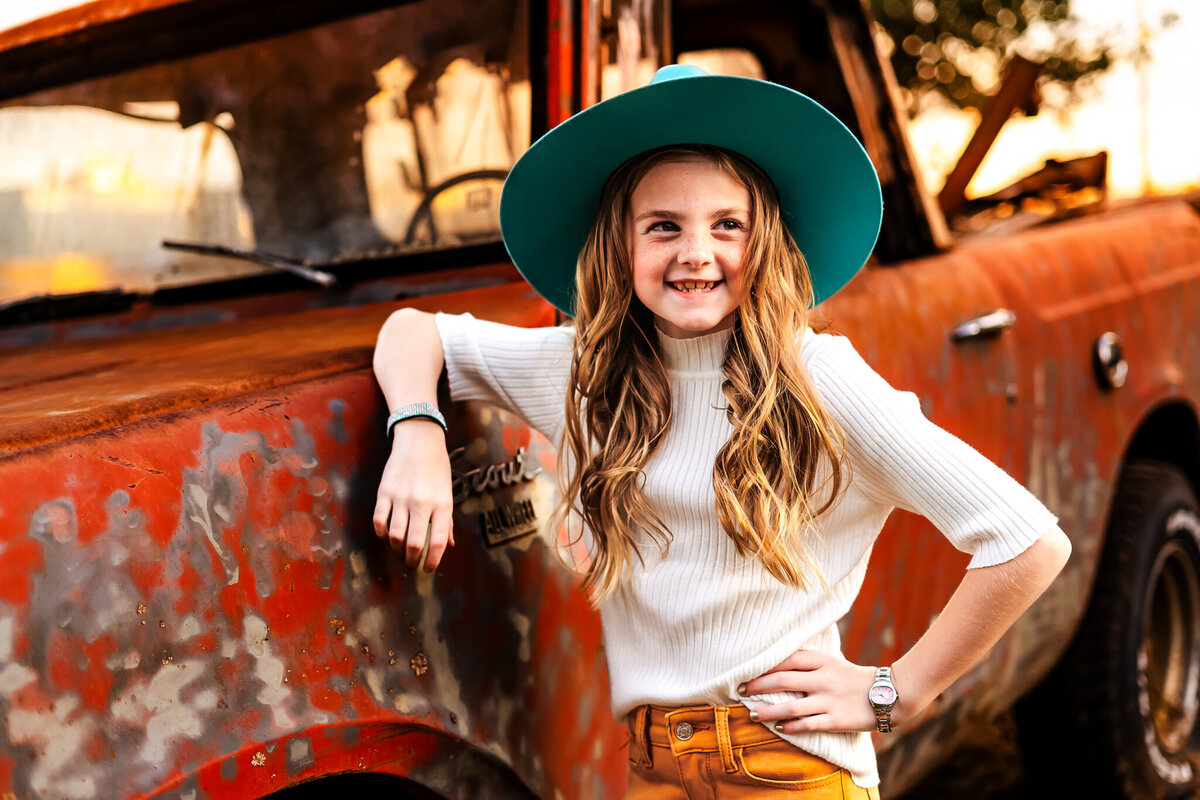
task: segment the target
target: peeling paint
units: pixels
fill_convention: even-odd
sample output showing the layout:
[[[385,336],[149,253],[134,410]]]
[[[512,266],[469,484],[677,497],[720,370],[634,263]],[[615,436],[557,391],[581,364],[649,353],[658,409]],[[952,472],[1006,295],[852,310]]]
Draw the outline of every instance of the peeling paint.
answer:
[[[186,496],[188,503],[187,519],[199,525],[201,529],[226,572],[226,585],[232,585],[238,582],[240,568],[234,556],[222,545],[217,536],[209,512],[209,496],[204,487],[197,484],[192,484],[186,488]]]
[[[292,693],[291,689],[284,686],[285,664],[281,659],[273,655],[269,643],[269,631],[266,621],[253,614],[247,614],[243,620],[245,633],[243,640],[248,650],[255,660],[254,674],[263,685],[256,697],[262,704],[270,709],[275,725],[282,730],[291,729],[294,725],[285,703]]]
[[[32,746],[35,753],[33,767],[30,774],[30,786],[40,796],[57,796],[77,800],[86,800],[97,797],[96,766],[83,756],[84,746],[94,729],[93,723],[85,717],[76,719],[74,713],[79,708],[79,698],[74,695],[63,695],[46,711],[38,712],[15,709],[9,711],[7,718],[8,737],[11,744]]]

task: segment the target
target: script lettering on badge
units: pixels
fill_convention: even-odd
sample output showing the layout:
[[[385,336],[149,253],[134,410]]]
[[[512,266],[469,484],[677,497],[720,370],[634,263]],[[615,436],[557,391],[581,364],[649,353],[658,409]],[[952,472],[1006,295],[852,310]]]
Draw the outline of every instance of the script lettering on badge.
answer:
[[[483,468],[477,467],[464,471],[456,468],[456,463],[465,453],[465,448],[459,447],[450,452],[452,479],[453,501],[456,506],[469,498],[534,480],[544,470],[531,462],[522,446],[509,461]],[[493,546],[537,532],[538,520],[532,501],[525,499],[516,499],[509,502],[497,502],[495,507],[478,514],[481,529],[487,544]]]

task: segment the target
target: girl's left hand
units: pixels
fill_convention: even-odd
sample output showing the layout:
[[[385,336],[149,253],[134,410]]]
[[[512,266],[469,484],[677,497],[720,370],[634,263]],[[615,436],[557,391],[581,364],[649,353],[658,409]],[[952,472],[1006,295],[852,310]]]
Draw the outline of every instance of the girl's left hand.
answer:
[[[756,695],[782,691],[803,693],[803,697],[783,703],[756,708],[758,720],[786,733],[814,731],[846,732],[875,730],[876,722],[867,693],[875,678],[875,668],[853,664],[840,655],[810,650],[801,650],[795,652],[774,668],[738,688],[743,695]],[[891,716],[895,722],[899,708],[898,703]]]

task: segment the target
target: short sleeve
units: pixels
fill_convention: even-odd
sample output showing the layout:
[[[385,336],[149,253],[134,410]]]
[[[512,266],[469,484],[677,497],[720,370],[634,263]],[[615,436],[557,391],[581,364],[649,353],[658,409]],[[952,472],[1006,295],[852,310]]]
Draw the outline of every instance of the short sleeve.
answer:
[[[863,360],[845,337],[822,335],[808,337],[812,352],[804,357],[812,378],[830,413],[843,428],[854,482],[861,482],[864,493],[882,503],[918,513],[929,519],[957,549],[973,555],[968,567],[991,566],[1014,558],[1055,525],[1058,519],[1031,493],[978,451],[924,417],[916,395],[894,389]]]
[[[475,319],[471,314],[454,315],[438,313],[435,320],[442,343],[452,401],[479,400],[496,405],[517,415],[553,442],[557,442],[562,430],[565,398],[573,347],[573,330],[565,327],[523,328]]]

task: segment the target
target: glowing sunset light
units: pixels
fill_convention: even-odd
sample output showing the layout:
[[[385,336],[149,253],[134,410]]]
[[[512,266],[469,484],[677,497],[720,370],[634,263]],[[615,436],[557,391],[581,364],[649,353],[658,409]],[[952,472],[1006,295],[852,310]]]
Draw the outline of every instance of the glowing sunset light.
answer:
[[[1193,44],[1200,40],[1200,10],[1186,0],[1144,0],[1139,4],[1116,0],[1073,0],[1072,9],[1098,36],[1113,31],[1128,38],[1119,44],[1131,50],[1140,32],[1156,26],[1165,15],[1175,14],[1177,21],[1148,40],[1151,58],[1140,68],[1128,58],[1121,59],[1080,91],[1079,103],[1062,112],[1044,110],[1035,117],[1014,117],[1007,122],[967,190],[969,196],[982,196],[995,191],[1039,168],[1046,159],[1080,157],[1107,150],[1109,154],[1108,188],[1113,197],[1186,192],[1200,187],[1200,147],[1196,144],[1200,130],[1200,51]],[[978,124],[978,114],[946,107],[925,110],[910,126],[910,134],[927,187],[936,193]]]
[[[1200,146],[1196,145],[1200,128],[1200,47],[1200,8],[1188,0],[1072,0],[1071,11],[1097,36],[1115,32],[1123,51],[1132,51],[1138,36],[1156,27],[1165,15],[1174,15],[1178,21],[1148,39],[1150,59],[1140,67],[1127,58],[1120,59],[1107,71],[1081,90],[1079,103],[1063,112],[1045,111],[1035,117],[1012,119],[1006,124],[968,189],[968,196],[986,195],[1039,168],[1044,160],[1089,155],[1105,149],[1109,152],[1109,192],[1115,197],[1188,191],[1200,187]],[[936,193],[977,125],[977,114],[944,107],[925,110],[910,126],[910,134],[927,188]],[[21,3],[0,3],[0,31],[82,3],[75,0],[27,0]]]
[[[86,4],[75,0],[25,0],[25,2],[0,4],[0,30],[5,30],[35,19],[69,8]]]

